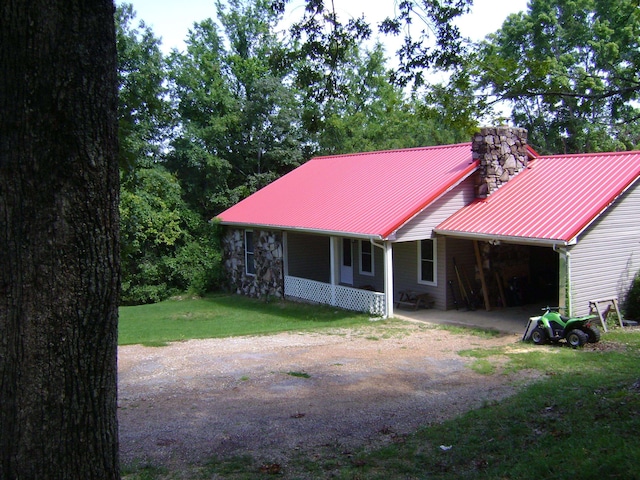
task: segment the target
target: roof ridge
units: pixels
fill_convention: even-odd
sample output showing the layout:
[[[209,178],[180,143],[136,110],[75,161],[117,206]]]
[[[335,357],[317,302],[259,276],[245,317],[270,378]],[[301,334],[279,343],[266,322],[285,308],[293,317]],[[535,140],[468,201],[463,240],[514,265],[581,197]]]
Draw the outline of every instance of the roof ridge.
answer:
[[[635,155],[640,155],[640,150],[632,150],[628,151],[601,152],[578,153],[564,154],[559,154],[542,155],[536,158],[538,159],[566,158],[585,157],[604,156],[608,156]]]
[[[442,145],[423,146],[419,147],[400,148],[384,150],[378,150],[367,152],[359,152],[330,155],[321,155],[312,157],[312,160],[326,159],[329,158],[352,157],[372,155],[400,152],[407,152],[425,150],[456,148],[464,146],[471,146],[471,142],[462,142],[462,143]]]

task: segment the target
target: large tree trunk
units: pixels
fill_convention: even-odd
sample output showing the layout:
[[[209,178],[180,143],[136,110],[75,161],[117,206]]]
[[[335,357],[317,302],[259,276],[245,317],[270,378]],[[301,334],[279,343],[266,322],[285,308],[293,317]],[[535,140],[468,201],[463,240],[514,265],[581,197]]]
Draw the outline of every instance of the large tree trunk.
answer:
[[[0,479],[119,479],[116,385],[117,317],[119,282],[118,213],[119,181],[117,159],[117,97],[114,10],[112,0],[2,0],[0,15]]]

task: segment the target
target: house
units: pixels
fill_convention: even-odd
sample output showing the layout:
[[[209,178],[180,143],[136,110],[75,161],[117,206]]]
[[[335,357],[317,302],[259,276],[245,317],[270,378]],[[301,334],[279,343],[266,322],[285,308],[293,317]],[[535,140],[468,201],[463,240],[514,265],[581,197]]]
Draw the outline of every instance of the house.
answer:
[[[526,303],[562,305],[576,315],[588,312],[591,300],[624,296],[640,266],[640,226],[636,218],[640,209],[640,151],[579,155],[539,156],[526,142],[527,130],[509,127],[482,128],[470,143],[314,158],[216,217],[226,229],[224,238],[225,264],[233,290],[244,295],[295,298],[391,317],[395,308],[431,306],[442,310],[484,303],[485,308]]]

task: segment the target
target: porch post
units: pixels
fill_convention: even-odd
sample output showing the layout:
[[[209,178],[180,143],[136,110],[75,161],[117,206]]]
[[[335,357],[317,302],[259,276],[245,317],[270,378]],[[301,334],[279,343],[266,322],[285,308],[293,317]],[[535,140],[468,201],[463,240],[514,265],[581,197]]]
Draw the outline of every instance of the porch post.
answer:
[[[565,315],[569,316],[572,309],[571,286],[571,275],[570,254],[567,247],[563,248],[556,248],[554,245],[554,249],[559,255],[559,307],[563,309]]]
[[[393,315],[393,266],[392,243],[388,241],[384,241],[384,283],[385,305],[385,316],[390,319]]]
[[[284,277],[289,275],[288,266],[288,239],[287,232],[283,230],[282,235],[282,239],[283,261],[283,273]]]
[[[330,271],[331,293],[331,305],[336,305],[336,285],[338,282],[338,256],[340,251],[338,242],[340,241],[337,237],[331,236],[330,239]]]

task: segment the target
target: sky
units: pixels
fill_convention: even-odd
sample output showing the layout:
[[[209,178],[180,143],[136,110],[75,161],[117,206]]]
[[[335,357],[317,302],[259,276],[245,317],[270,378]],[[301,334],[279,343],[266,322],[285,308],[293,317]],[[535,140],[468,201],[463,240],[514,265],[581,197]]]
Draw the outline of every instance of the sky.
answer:
[[[162,37],[162,49],[165,53],[174,48],[183,51],[186,36],[193,23],[215,16],[215,0],[116,0],[116,4],[131,3],[137,13],[137,19],[142,20],[151,27],[156,37]],[[458,24],[463,34],[473,40],[479,40],[498,29],[509,14],[527,10],[527,0],[475,0],[472,12],[459,20]],[[392,0],[335,0],[335,6],[339,13],[356,17],[364,14],[366,19],[373,23],[393,14],[396,1]],[[292,15],[296,15],[295,8],[303,9],[303,0],[295,0]],[[387,53],[391,53],[391,49],[387,47]]]

